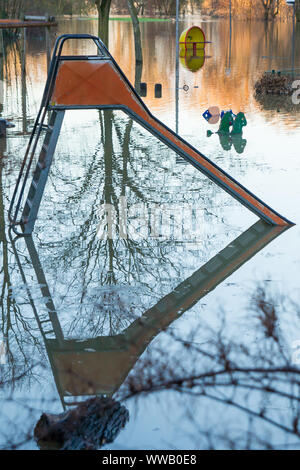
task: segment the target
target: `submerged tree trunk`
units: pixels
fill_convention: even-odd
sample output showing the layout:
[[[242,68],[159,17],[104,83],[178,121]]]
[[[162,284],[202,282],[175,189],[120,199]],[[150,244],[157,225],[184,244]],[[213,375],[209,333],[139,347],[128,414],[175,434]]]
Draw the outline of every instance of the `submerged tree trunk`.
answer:
[[[134,34],[135,54],[135,88],[138,93],[140,93],[140,86],[142,76],[143,62],[142,45],[141,40],[140,23],[139,23],[137,10],[134,5],[133,0],[127,0],[128,7],[130,14],[133,27]]]
[[[128,7],[130,14],[133,27],[134,34],[135,52],[135,60],[137,64],[141,64],[143,62],[142,51],[141,38],[140,25],[139,23],[137,11],[134,5],[133,0],[127,0]]]
[[[10,18],[19,19],[21,15],[21,13],[24,7],[24,0],[0,0],[0,18]]]
[[[262,4],[264,8],[264,20],[266,21],[273,20],[279,13],[279,0],[261,0]]]
[[[296,0],[295,3],[295,7],[296,21],[299,22],[300,20],[300,0]]]
[[[97,7],[98,13],[98,34],[99,36],[107,47],[108,47],[109,37],[109,18],[111,3],[112,0],[96,0],[95,2]]]

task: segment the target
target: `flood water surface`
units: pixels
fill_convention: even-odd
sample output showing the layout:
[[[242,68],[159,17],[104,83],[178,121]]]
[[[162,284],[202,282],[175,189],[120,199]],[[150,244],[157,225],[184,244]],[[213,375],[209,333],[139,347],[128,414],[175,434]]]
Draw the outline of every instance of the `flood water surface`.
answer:
[[[264,71],[291,69],[292,63],[290,44],[291,30],[290,24],[233,23],[231,36],[228,21],[202,21],[198,18],[179,22],[181,30],[197,22],[207,33],[206,58],[198,58],[194,64],[184,57],[180,57],[178,90],[176,94],[175,24],[171,21],[141,23],[143,66],[135,67],[133,34],[130,21],[110,21],[110,51],[132,84],[147,83],[147,96],[143,99],[152,113],[278,212],[296,224],[287,230],[266,224],[120,110],[72,110],[66,112],[33,237],[17,238],[8,233],[7,210],[47,79],[47,63],[43,31],[27,33],[26,75],[21,70],[21,42],[5,42],[1,61],[2,116],[15,124],[0,143],[0,274],[1,284],[0,307],[1,320],[0,341],[0,447],[7,448],[39,449],[32,432],[42,412],[60,414],[82,400],[96,396],[111,396],[129,410],[129,419],[124,428],[104,449],[299,448],[299,349],[300,345],[299,312],[299,183],[300,105],[293,104],[290,96],[269,96],[259,100],[254,95],[254,83]],[[207,138],[207,130],[216,132],[219,124],[210,124],[201,116],[209,106],[246,114],[247,126],[237,139],[220,138],[216,133]],[[61,21],[51,38],[63,33],[98,33],[95,19]],[[75,39],[66,46],[66,54],[90,54],[94,52],[90,42]],[[155,98],[154,89],[156,83],[162,84],[162,98]],[[300,30],[297,24],[295,66],[299,63],[298,39]]]

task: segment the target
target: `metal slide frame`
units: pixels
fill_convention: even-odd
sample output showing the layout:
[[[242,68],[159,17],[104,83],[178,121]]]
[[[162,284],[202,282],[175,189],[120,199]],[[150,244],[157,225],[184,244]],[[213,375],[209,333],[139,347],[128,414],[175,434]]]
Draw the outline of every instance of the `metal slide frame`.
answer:
[[[63,119],[64,110],[87,109],[111,109],[123,111],[147,130],[190,163],[260,218],[273,225],[295,225],[290,221],[281,215],[266,204],[177,134],[152,115],[109,52],[103,43],[98,37],[86,34],[66,34],[59,37],[56,41],[41,106],[35,122],[14,191],[8,213],[11,227],[18,236],[30,235],[33,231],[43,194]],[[60,63],[70,61],[109,61],[116,73],[128,90],[128,94],[132,96],[142,111],[141,116],[128,106],[121,104],[104,105],[100,103],[93,105],[56,105],[51,102]],[[44,141],[52,141],[50,146],[44,144],[34,175],[32,183],[23,209],[22,206],[26,185],[42,131],[45,127],[44,122],[49,111],[55,112],[61,116],[58,125],[53,118],[52,126],[46,126],[47,133]],[[62,56],[63,45],[69,39],[91,39],[97,47],[98,55],[78,56]],[[24,210],[20,219],[18,218],[20,210]],[[18,224],[22,231],[17,230]]]

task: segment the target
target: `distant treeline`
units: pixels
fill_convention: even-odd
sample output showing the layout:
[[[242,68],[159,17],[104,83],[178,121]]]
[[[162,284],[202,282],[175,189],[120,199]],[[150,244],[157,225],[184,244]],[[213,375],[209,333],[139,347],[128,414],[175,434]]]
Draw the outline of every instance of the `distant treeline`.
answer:
[[[128,0],[62,0],[0,0],[0,15],[2,18],[9,17],[18,17],[25,12],[29,14],[41,14],[46,12],[52,15],[78,15],[97,14],[97,4],[110,4],[110,12],[113,14],[128,14]],[[133,1],[137,14],[143,16],[147,15],[154,16],[174,16],[176,13],[176,0],[141,0],[139,1]],[[180,0],[180,5],[181,13],[193,12],[201,6],[203,0]]]
[[[259,18],[268,21],[272,21],[276,19],[285,19],[291,16],[293,12],[293,8],[287,5],[285,0],[231,0],[232,10],[232,16],[247,19]],[[201,9],[204,14],[220,17],[228,16],[229,12],[229,0],[203,0]],[[296,6],[298,11],[300,11],[300,0],[296,0]]]
[[[86,15],[97,14],[98,10],[104,10],[109,5],[110,14],[128,14],[128,0],[0,0],[0,17],[5,18],[9,17],[20,18],[24,13],[31,14],[41,14],[46,12],[52,15]],[[286,0],[231,0],[233,17],[246,19],[259,18],[268,21],[272,21],[276,19],[285,19],[292,15],[292,7],[286,6]],[[180,0],[180,12],[182,15],[187,14],[191,14],[201,11],[205,15],[217,17],[229,16],[229,0]],[[176,0],[135,0],[130,2],[135,6],[137,15],[142,16],[160,16],[167,17],[174,16],[176,12]],[[297,15],[300,21],[300,0],[296,0]]]

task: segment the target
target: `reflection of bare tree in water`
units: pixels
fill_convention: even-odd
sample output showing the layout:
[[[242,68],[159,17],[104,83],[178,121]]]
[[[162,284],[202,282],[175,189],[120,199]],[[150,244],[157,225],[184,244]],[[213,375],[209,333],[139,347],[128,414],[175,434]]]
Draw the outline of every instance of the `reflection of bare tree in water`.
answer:
[[[9,133],[6,139],[0,139],[0,338],[2,354],[0,364],[0,388],[2,399],[0,446],[5,442],[8,428],[12,430],[16,442],[27,442],[31,439],[32,431],[22,427],[7,410],[7,406],[18,408],[17,402],[11,398],[15,392],[23,387],[36,384],[40,379],[40,364],[44,361],[45,353],[40,335],[35,322],[28,308],[28,299],[20,284],[19,274],[8,237],[6,222],[9,199],[14,182],[14,178],[17,167],[18,158],[24,146],[24,142],[15,138],[18,133],[14,131],[14,140],[10,141]],[[0,77],[5,83],[4,92],[5,114],[1,111],[2,116],[6,118],[13,114],[13,108],[16,103],[22,110],[22,116],[23,126],[28,124],[26,113],[26,89],[25,76],[20,74],[21,51],[19,41],[13,41],[6,38],[0,60]],[[25,403],[19,407],[20,416],[26,421],[32,419],[33,409]],[[26,255],[22,259],[25,266],[28,262]],[[16,94],[12,99],[10,92],[12,88]],[[19,134],[23,135],[24,127]],[[15,154],[10,150],[14,147]],[[15,440],[11,439],[11,446]],[[15,144],[10,146],[11,141]]]
[[[36,349],[41,353],[42,349],[40,339],[35,336],[31,323],[31,319],[24,315],[22,303],[15,295],[16,284],[15,286],[16,267],[12,259],[12,251],[7,239],[6,226],[6,215],[11,183],[11,178],[15,170],[15,162],[7,152],[7,141],[9,137],[0,139],[0,264],[0,339],[4,344],[6,364],[2,368],[0,383],[13,386],[18,381],[24,381],[25,377],[29,380],[34,376],[33,371],[34,362],[29,351]],[[16,86],[22,98],[22,110],[25,114],[26,120],[26,112],[23,108],[23,97],[26,104],[26,87],[22,78],[19,89],[17,78],[20,70],[21,54],[20,45],[18,41],[6,38],[1,51],[0,64],[0,79],[13,86],[14,77],[16,81]],[[9,101],[9,95],[2,97],[5,102]],[[3,111],[1,107],[1,115]]]
[[[226,315],[220,315],[219,325],[206,323],[201,318],[201,328],[193,328],[192,333],[177,337],[169,328],[162,336],[168,338],[166,348],[163,340],[155,343],[136,363],[136,345],[144,348],[158,332],[157,328],[153,331],[147,327],[147,315],[141,322],[135,321],[136,336],[132,344],[124,344],[125,335],[121,335],[114,349],[124,357],[126,348],[131,352],[129,364],[133,368],[126,380],[113,398],[124,403],[131,398],[166,390],[184,397],[185,403],[190,396],[198,406],[197,414],[186,408],[184,423],[188,431],[203,440],[203,447],[229,447],[233,443],[240,448],[252,448],[259,444],[263,447],[272,446],[274,441],[264,435],[264,428],[258,427],[257,420],[279,429],[284,434],[298,436],[298,405],[296,414],[294,406],[298,404],[298,371],[288,363],[288,357],[284,352],[287,341],[278,328],[279,313],[272,306],[272,300],[263,297],[263,293],[258,291],[252,323],[246,325],[255,337],[245,343],[232,334],[226,323]],[[106,116],[101,113],[103,160],[103,185],[97,179],[93,185],[98,191],[82,226],[80,236],[82,240],[87,240],[87,249],[77,255],[73,237],[66,237],[57,249],[58,260],[62,249],[66,265],[70,270],[70,260],[78,256],[82,264],[78,271],[76,266],[76,276],[83,277],[81,310],[77,317],[80,324],[76,331],[84,333],[74,342],[85,348],[92,347],[84,344],[86,333],[99,337],[104,329],[104,324],[93,324],[94,318],[97,322],[102,315],[109,324],[109,337],[123,330],[136,316],[137,308],[130,312],[131,299],[126,299],[122,305],[118,301],[122,294],[122,286],[117,286],[121,269],[128,269],[128,260],[124,256],[135,258],[137,266],[153,253],[153,245],[149,242],[149,249],[144,251],[131,240],[109,239],[97,240],[93,228],[98,200],[113,205],[117,214],[119,196],[131,189],[135,201],[144,197],[144,193],[137,192],[130,187],[129,169],[133,159],[129,151],[132,122],[127,121],[120,140],[122,144],[118,152],[114,150],[116,144],[112,136],[114,120],[110,111]],[[273,398],[283,400],[283,405],[292,410],[284,420],[267,407]],[[105,270],[101,271],[101,281],[93,297],[89,297],[88,286],[92,279],[91,273],[99,277],[99,265],[95,260],[105,260]],[[34,409],[27,405],[29,431],[23,441],[30,440],[34,423],[38,418]],[[95,381],[105,380],[102,374],[95,374],[82,386],[91,387]],[[80,184],[68,201],[74,198],[78,204],[83,195]],[[212,430],[205,425],[216,420],[214,409],[218,415],[218,431]],[[93,178],[87,170],[84,174],[84,186],[88,187],[87,178]],[[237,438],[233,424],[238,422],[241,429]],[[50,267],[52,271],[56,269],[56,259],[52,258]],[[208,419],[202,413],[210,408],[212,412]],[[169,324],[169,318],[159,311],[162,318]],[[13,441],[6,444],[6,448],[19,444]],[[172,320],[179,318],[175,310],[171,316]],[[139,272],[131,269],[129,274],[138,276]],[[101,292],[101,286],[105,288],[107,300]],[[73,331],[77,326],[74,322],[68,330]],[[86,362],[84,369],[89,373],[89,367]],[[108,341],[114,342],[114,338],[103,338]],[[206,400],[214,404],[208,408]],[[112,360],[107,356],[107,364]],[[47,409],[47,402],[42,408]]]
[[[120,198],[126,196],[129,206],[142,205],[146,210],[149,203],[156,205],[163,204],[169,199],[175,204],[204,205],[203,201],[214,204],[216,188],[193,170],[183,183],[193,191],[169,192],[166,169],[163,163],[172,160],[173,155],[163,144],[156,142],[128,118],[117,112],[107,110],[99,112],[101,139],[96,152],[82,168],[82,176],[70,182],[70,177],[54,168],[54,191],[49,192],[48,199],[51,203],[50,212],[58,196],[62,200],[61,194],[64,190],[65,201],[61,201],[61,224],[77,227],[73,232],[69,231],[57,242],[49,242],[44,238],[40,245],[45,253],[50,252],[42,262],[46,270],[57,273],[59,283],[73,294],[68,296],[75,299],[73,304],[67,307],[77,312],[72,322],[68,324],[69,335],[78,336],[84,330],[86,334],[101,335],[105,332],[110,335],[123,330],[133,319],[144,311],[147,306],[141,299],[141,295],[148,302],[161,295],[160,289],[165,279],[170,279],[174,284],[180,276],[182,266],[174,264],[174,254],[181,242],[175,245],[172,239],[155,238],[148,236],[142,239],[136,239],[129,234],[127,238],[118,233],[119,228],[125,232],[125,228],[121,226]],[[103,239],[99,238],[99,208],[104,205],[112,206],[117,232],[115,237],[104,236],[110,231],[106,223],[101,223],[104,234]],[[204,253],[214,241],[214,235],[199,247]],[[213,216],[211,208],[208,204],[205,209],[209,217]],[[153,193],[153,177],[157,182],[155,195]],[[157,293],[152,290],[157,285]],[[70,213],[71,223],[67,222]],[[178,171],[178,181],[181,176]],[[80,222],[78,214],[82,216]],[[221,219],[223,215],[220,209]]]
[[[119,232],[116,237],[104,236],[103,240],[99,240],[93,226],[99,210],[99,203],[112,206],[117,222],[121,221],[120,206],[120,198],[130,191],[136,202],[146,204],[146,196],[138,187],[135,179],[129,176],[128,167],[133,164],[130,146],[131,134],[133,124],[132,120],[128,119],[123,129],[115,123],[113,111],[99,111],[99,115],[101,130],[101,140],[103,152],[103,186],[95,195],[94,204],[91,204],[91,211],[83,226],[78,238],[89,241],[81,276],[83,287],[80,303],[82,307],[79,314],[70,325],[69,332],[83,330],[93,332],[94,335],[103,334],[105,330],[109,336],[121,331],[133,321],[135,317],[143,312],[143,307],[135,287],[128,291],[128,286],[120,284],[120,274],[123,273],[124,282],[134,278],[148,290],[147,280],[142,278],[153,277],[151,262],[158,256],[161,265],[169,261],[164,254],[163,246],[156,250],[151,240],[144,240],[142,244],[137,240],[129,237],[121,237]],[[113,126],[115,126],[120,145],[120,154],[116,155],[113,133]],[[89,290],[89,282],[99,275],[99,285],[97,289]],[[99,273],[99,264],[94,261],[102,259],[104,263]],[[109,230],[109,226],[101,224],[107,236]],[[72,197],[78,202],[80,196],[76,192]],[[88,186],[88,180],[83,182],[83,187]],[[117,224],[118,228],[122,224]]]
[[[118,221],[120,217],[119,196],[127,196],[131,203],[148,203],[148,186],[141,179],[137,162],[143,154],[143,164],[147,178],[157,167],[153,149],[145,137],[145,132],[137,130],[131,119],[119,119],[117,113],[108,110],[99,112],[101,132],[101,160],[96,153],[85,167],[81,177],[70,182],[69,175],[55,174],[53,179],[57,185],[48,197],[56,204],[60,186],[68,181],[70,185],[64,193],[66,200],[62,206],[62,222],[67,223],[66,207],[84,207],[84,219],[78,224],[73,213],[75,232],[66,231],[58,242],[44,240],[40,245],[44,257],[43,266],[49,275],[66,289],[65,297],[74,297],[74,304],[67,304],[67,314],[76,306],[76,313],[68,324],[68,334],[77,338],[66,342],[69,347],[81,345],[88,334],[96,345],[99,336],[109,336],[101,340],[107,345],[114,343],[115,351],[123,351],[120,345],[131,352],[129,365],[133,367],[127,378],[113,397],[122,402],[167,390],[170,396],[178,395],[185,419],[182,423],[182,432],[191,433],[203,447],[270,448],[274,446],[273,429],[280,433],[277,442],[282,443],[290,436],[299,441],[299,369],[290,362],[290,330],[297,331],[300,311],[296,305],[288,307],[269,296],[265,289],[256,290],[246,321],[239,319],[238,332],[227,317],[231,312],[214,313],[212,323],[199,316],[201,322],[198,328],[179,336],[166,323],[161,334],[139,359],[135,355],[135,344],[125,344],[125,335],[113,336],[130,328],[135,319],[136,343],[145,348],[159,331],[146,330],[144,322],[137,319],[146,309],[136,290],[128,290],[131,281],[144,298],[164,277],[175,278],[181,269],[175,267],[169,255],[175,245],[169,241],[157,243],[150,239],[139,242],[131,238],[97,238],[97,231],[99,203],[112,205]],[[30,377],[33,367],[30,345],[40,348],[39,342],[21,304],[10,294],[14,283],[13,266],[9,261],[9,252],[4,223],[3,168],[0,167],[0,237],[3,259],[0,275],[4,281],[1,294],[2,328],[9,356],[9,375],[1,380],[0,386],[7,385],[14,387],[18,378]],[[214,200],[215,194],[213,184],[197,181],[193,174],[190,181],[193,191],[188,196],[194,202]],[[30,441],[34,424],[38,418],[35,408],[24,405],[28,412],[27,429],[23,442]],[[169,151],[164,154],[163,145],[156,146],[161,168],[170,156]],[[18,447],[22,443],[7,439],[6,448]],[[141,78],[141,67],[136,73],[136,87]],[[172,320],[178,320],[178,312],[173,312]],[[90,382],[102,379],[93,374]],[[21,259],[26,269],[28,261],[25,257]],[[168,197],[167,190],[158,201]],[[49,372],[41,366],[40,374]],[[208,204],[206,210],[211,213],[212,209]],[[51,233],[51,224],[45,228]],[[16,423],[10,423],[10,432]],[[151,293],[151,306],[155,296]]]
[[[0,385],[6,385],[14,387],[17,382],[25,379],[29,380],[34,377],[33,370],[37,361],[33,360],[30,353],[36,348],[40,353],[42,350],[41,340],[36,337],[32,328],[32,319],[28,318],[23,314],[21,301],[15,298],[14,293],[15,286],[16,265],[12,261],[12,254],[10,245],[7,238],[5,222],[6,218],[6,197],[8,186],[5,184],[4,175],[8,175],[5,171],[4,158],[0,159],[0,264],[0,284],[1,288],[0,293],[0,341],[3,341],[5,354],[5,364],[1,368]]]

